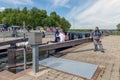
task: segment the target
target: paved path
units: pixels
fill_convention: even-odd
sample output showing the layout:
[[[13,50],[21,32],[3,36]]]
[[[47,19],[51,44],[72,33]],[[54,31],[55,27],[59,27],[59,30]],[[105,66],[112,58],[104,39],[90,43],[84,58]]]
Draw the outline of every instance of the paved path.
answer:
[[[97,79],[98,80],[120,80],[120,36],[108,36],[103,39],[103,43],[105,51],[105,53],[98,52],[94,52],[93,49],[93,43],[84,44],[64,51],[64,52],[68,52],[69,53],[62,57],[64,58],[85,62],[95,64],[102,66],[102,69]],[[29,70],[25,72],[25,71],[14,75],[14,76],[10,78],[12,79],[6,79],[2,77],[1,78],[2,71],[0,74],[0,80],[86,80],[79,77],[62,72],[55,70],[47,68],[42,67],[43,71],[40,72],[35,75],[36,74],[31,73],[31,72],[30,68]]]

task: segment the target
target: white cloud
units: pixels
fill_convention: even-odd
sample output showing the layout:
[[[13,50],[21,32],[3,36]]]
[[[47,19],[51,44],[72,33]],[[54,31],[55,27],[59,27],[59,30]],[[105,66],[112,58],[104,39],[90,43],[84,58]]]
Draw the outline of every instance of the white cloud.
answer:
[[[65,7],[70,8],[70,5],[68,4],[69,0],[50,0],[53,5],[51,6],[54,7],[60,7],[58,6],[62,7]]]
[[[27,5],[25,4],[29,5],[33,4],[32,0],[0,0],[1,2],[10,4],[17,5]]]
[[[85,2],[83,6],[81,6],[81,2],[80,1],[78,5],[74,5],[74,6],[70,12],[67,17],[71,18],[76,17],[74,16],[80,14],[83,10],[89,8],[93,3],[92,2],[94,1],[89,0],[91,1],[87,1],[86,4]]]
[[[73,26],[77,26],[73,28],[94,28],[96,26],[100,26],[100,28],[116,28],[116,26],[119,22],[120,24],[120,0],[110,0],[112,1],[106,0],[96,0],[98,1],[93,4],[93,5],[86,9],[82,12],[81,13],[80,7],[83,7],[81,6],[76,7],[76,10],[75,7],[72,9],[73,14],[70,14],[68,15],[73,17],[71,18],[75,20],[75,24],[77,24]],[[83,27],[80,27],[81,26]]]
[[[5,8],[5,7],[0,7],[0,12],[6,9]]]

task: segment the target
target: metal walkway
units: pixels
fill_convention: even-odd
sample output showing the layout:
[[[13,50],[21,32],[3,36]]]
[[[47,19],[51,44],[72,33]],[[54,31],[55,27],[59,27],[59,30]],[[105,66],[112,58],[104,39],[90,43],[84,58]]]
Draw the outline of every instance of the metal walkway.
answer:
[[[80,62],[71,60],[60,58],[59,58],[52,57],[45,59],[41,61],[39,61],[39,64],[47,67],[62,71],[68,73],[78,76],[89,79],[93,79],[92,78],[98,67],[98,65],[96,65]]]

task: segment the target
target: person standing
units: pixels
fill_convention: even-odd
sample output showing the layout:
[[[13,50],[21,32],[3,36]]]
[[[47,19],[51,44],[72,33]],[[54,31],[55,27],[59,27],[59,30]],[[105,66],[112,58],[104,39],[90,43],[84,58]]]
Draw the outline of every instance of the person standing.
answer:
[[[101,31],[100,32],[99,27],[96,27],[94,31],[93,30],[91,35],[94,43],[94,47],[95,47],[94,51],[98,51],[99,50],[104,53],[104,51],[103,46],[101,42],[103,35]]]
[[[68,41],[69,39],[69,33],[68,32],[64,32],[65,36],[65,41]]]
[[[56,29],[55,36],[55,42],[59,42],[60,40],[59,33],[58,29]]]
[[[60,28],[59,33],[60,42],[65,42],[65,35],[62,29],[61,30]]]
[[[62,29],[59,30],[59,36],[58,34],[59,40],[59,42],[65,42],[65,35]],[[56,53],[64,49],[65,48],[57,48],[55,51]]]

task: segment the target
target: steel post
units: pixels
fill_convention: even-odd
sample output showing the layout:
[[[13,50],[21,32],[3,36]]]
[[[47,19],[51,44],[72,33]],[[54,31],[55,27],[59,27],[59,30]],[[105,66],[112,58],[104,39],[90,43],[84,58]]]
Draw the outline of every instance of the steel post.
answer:
[[[39,50],[38,45],[34,45],[32,46],[32,50],[33,62],[33,72],[36,73],[39,71]]]

